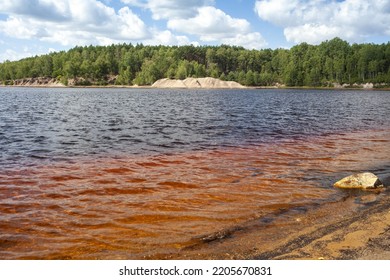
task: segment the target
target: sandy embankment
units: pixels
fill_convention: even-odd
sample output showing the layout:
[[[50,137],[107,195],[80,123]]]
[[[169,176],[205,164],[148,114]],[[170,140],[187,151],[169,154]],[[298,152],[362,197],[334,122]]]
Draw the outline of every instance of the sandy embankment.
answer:
[[[64,87],[66,86],[57,80],[57,79],[45,77],[38,77],[36,78],[32,78],[18,79],[13,81],[13,86],[28,87]]]
[[[167,79],[167,78],[156,81],[151,87],[158,88],[190,88],[197,89],[195,88],[216,89],[226,89],[241,88],[245,88],[244,86],[236,82],[232,81],[224,81],[214,78],[209,77],[205,78],[188,78],[184,80]]]
[[[153,85],[149,86],[140,86],[143,88],[167,88],[200,89],[237,89],[246,88],[246,87],[236,82],[232,81],[222,81],[222,80],[209,77],[204,78],[188,78],[184,80],[167,79],[167,78],[156,81]],[[67,87],[56,79],[52,78],[44,77],[39,77],[37,78],[30,78],[20,79],[14,80],[12,86],[29,87]],[[141,87],[137,85],[129,86],[115,86],[114,83],[115,78],[111,77],[111,79],[108,86],[102,86],[105,87],[121,87],[138,88]],[[72,79],[68,81],[68,86],[74,87],[78,87],[78,85],[76,85],[77,79]],[[93,85],[91,87],[98,87]],[[84,81],[83,79],[80,80]],[[84,87],[86,86],[79,86]]]

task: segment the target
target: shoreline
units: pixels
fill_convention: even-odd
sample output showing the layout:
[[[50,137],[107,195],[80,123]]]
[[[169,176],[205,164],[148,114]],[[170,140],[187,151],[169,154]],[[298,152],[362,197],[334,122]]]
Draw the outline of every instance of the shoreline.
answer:
[[[75,88],[87,88],[95,89],[93,88],[102,89],[100,88],[107,89],[163,89],[167,90],[171,89],[182,90],[259,90],[263,89],[270,90],[274,89],[275,90],[321,90],[344,91],[352,91],[356,90],[361,91],[390,91],[390,87],[388,88],[345,88],[323,87],[305,87],[307,86],[299,87],[291,87],[283,86],[285,87],[267,86],[261,86],[237,88],[223,88],[225,87],[217,88],[206,88],[186,88],[184,87],[180,88],[174,87],[170,88],[164,87],[142,86],[135,86],[115,85],[99,86],[95,85],[91,86],[66,86],[44,85],[0,85],[0,88],[48,88],[52,89]]]
[[[274,216],[267,217],[261,221],[255,220],[231,230],[226,230],[216,234],[214,239],[207,240],[200,244],[184,248],[180,254],[165,256],[159,256],[163,259],[202,259],[263,260],[390,260],[390,170],[382,180],[386,187],[380,190],[368,191],[354,190],[345,192],[345,196],[341,200],[293,208]],[[282,226],[278,228],[273,225],[273,221]],[[230,248],[235,248],[234,252]]]
[[[389,242],[390,238],[390,189],[385,189],[379,194],[369,193],[359,198],[353,196],[347,197],[345,201],[339,202],[334,205],[335,206],[341,203],[357,203],[356,200],[360,200],[360,204],[354,212],[339,213],[336,217],[332,217],[328,222],[320,223],[305,227],[300,233],[295,236],[286,239],[277,247],[257,255],[254,255],[250,258],[257,259],[290,260],[306,260],[311,259],[326,260],[390,260],[390,254]],[[313,212],[322,212],[319,209]],[[389,186],[388,179],[386,185]]]
[[[181,79],[173,79],[165,78],[157,80],[153,84],[140,86],[138,85],[117,85],[112,82],[112,80],[106,80],[107,84],[103,85],[94,84],[90,81],[89,84],[78,83],[76,78],[71,80],[68,84],[61,83],[58,79],[47,77],[39,77],[35,78],[29,78],[5,81],[0,81],[0,87],[15,87],[38,88],[119,88],[142,89],[208,89],[228,89],[232,90],[243,89],[288,89],[311,90],[384,90],[382,91],[390,90],[390,86],[383,84],[375,84],[371,83],[359,84],[344,84],[334,83],[327,86],[287,86],[284,84],[277,83],[270,86],[245,86],[234,81],[228,81],[210,77],[191,78]]]

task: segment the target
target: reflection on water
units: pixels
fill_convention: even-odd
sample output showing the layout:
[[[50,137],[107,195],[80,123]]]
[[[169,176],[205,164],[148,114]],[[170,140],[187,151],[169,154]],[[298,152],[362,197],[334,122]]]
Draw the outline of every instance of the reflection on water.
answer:
[[[99,92],[77,94],[71,90],[62,94],[41,92],[0,92],[2,100],[0,115],[1,136],[0,205],[0,259],[137,259],[174,253],[201,242],[203,237],[285,209],[312,203],[324,203],[341,197],[344,193],[331,187],[332,183],[341,176],[363,170],[375,171],[380,175],[389,169],[390,134],[388,116],[369,111],[380,102],[385,105],[389,98],[381,93],[374,93],[375,98],[357,94],[361,100],[353,102],[344,96],[324,97],[324,93],[292,92],[287,93],[246,91],[240,92],[192,92],[178,91],[167,95],[162,92],[114,93],[112,98]],[[330,109],[329,104],[333,99],[346,101],[345,108]],[[355,113],[358,107],[366,114]]]

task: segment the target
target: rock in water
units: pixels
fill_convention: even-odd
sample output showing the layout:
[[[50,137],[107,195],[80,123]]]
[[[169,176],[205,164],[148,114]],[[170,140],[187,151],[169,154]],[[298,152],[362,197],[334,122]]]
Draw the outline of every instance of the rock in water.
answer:
[[[366,189],[370,189],[383,187],[383,184],[375,174],[368,172],[364,172],[366,173],[360,173],[349,176],[344,178],[337,182],[333,185],[334,187],[343,188],[351,188]]]

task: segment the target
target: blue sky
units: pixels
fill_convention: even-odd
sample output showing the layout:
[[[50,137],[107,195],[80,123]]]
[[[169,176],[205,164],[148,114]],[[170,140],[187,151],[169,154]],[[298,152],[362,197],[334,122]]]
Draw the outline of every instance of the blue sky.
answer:
[[[287,48],[302,42],[316,44],[337,36],[351,43],[387,43],[390,39],[390,0],[224,0],[184,0],[180,1],[170,0],[0,0],[0,61],[8,60],[16,60],[24,57],[68,49],[78,45],[108,45],[114,43],[133,43],[175,45],[193,44],[198,45],[213,45],[226,44],[242,46],[249,49],[278,48]]]

